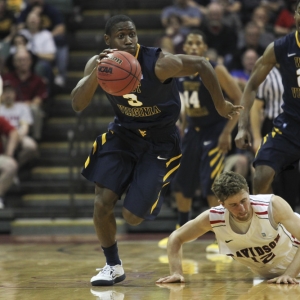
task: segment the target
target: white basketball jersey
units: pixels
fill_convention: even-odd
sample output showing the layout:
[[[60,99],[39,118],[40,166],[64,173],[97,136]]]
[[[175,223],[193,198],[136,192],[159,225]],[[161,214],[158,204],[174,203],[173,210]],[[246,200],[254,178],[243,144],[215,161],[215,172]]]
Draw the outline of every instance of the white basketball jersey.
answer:
[[[253,217],[248,231],[244,234],[238,234],[232,231],[229,220],[230,212],[221,205],[210,209],[209,217],[211,225],[218,241],[220,253],[230,256],[234,259],[251,268],[252,271],[264,277],[268,277],[272,278],[277,276],[283,274],[285,270],[292,260],[300,244],[300,242],[287,231],[282,224],[278,224],[277,230],[272,226],[269,220],[269,215],[272,210],[269,207],[272,195],[250,195],[250,202],[253,209]]]

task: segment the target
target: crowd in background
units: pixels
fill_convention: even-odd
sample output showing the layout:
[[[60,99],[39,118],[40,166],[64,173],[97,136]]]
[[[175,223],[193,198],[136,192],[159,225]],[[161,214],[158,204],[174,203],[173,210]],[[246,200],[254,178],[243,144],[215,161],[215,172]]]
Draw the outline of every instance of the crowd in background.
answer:
[[[1,137],[0,142],[0,208],[4,207],[4,196],[13,184],[19,184],[18,173],[21,169],[29,166],[39,155],[38,143],[42,138],[43,124],[45,116],[45,108],[53,95],[54,86],[63,87],[65,83],[69,52],[66,37],[66,28],[63,14],[54,6],[42,0],[30,0],[26,1],[14,0],[0,0],[0,56],[1,88],[3,92],[1,97],[0,114],[1,120],[0,133]]]

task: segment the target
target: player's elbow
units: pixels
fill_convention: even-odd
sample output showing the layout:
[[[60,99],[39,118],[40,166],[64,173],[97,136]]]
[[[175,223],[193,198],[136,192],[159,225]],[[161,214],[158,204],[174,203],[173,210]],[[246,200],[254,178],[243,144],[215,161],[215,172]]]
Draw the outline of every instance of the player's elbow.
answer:
[[[83,109],[83,107],[78,103],[79,102],[75,100],[77,99],[72,98],[72,107],[75,112],[81,112]]]
[[[72,102],[72,107],[75,112],[81,112],[83,109],[80,105],[76,104],[73,100]]]

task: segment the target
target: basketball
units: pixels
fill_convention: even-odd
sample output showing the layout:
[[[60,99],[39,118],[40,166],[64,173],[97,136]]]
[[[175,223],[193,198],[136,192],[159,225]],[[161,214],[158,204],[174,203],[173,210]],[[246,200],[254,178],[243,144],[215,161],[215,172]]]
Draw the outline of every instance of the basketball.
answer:
[[[140,65],[137,59],[132,55],[124,51],[114,51],[102,59],[98,65],[97,72],[97,79],[99,84],[104,91],[112,95],[117,96],[121,96],[130,93],[135,90],[140,82],[142,74]]]

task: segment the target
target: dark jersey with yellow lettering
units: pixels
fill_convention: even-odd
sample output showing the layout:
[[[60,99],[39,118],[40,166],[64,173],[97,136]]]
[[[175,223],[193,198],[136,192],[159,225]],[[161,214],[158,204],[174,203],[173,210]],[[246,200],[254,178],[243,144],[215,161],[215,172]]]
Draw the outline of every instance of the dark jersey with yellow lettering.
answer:
[[[178,119],[181,105],[176,80],[171,78],[167,82],[163,83],[156,77],[154,67],[161,51],[161,48],[145,47],[138,44],[137,58],[141,66],[142,72],[142,78],[139,86],[132,93],[121,96],[114,96],[106,93],[108,99],[113,107],[115,114],[115,118],[114,122],[123,126],[128,129],[158,128],[175,125],[175,124]]]
[[[283,98],[283,102],[282,108],[285,113],[290,116],[297,121],[300,122],[300,42],[296,32],[287,35],[277,40],[275,40],[274,45],[275,54],[277,62],[280,64],[280,69],[282,76],[282,81],[284,88]]]
[[[190,76],[178,78],[178,86],[182,103],[186,112],[188,125],[190,127],[198,127],[205,128],[223,121],[225,125],[226,119],[220,116],[215,107],[211,96],[208,90],[204,85],[200,76],[196,75],[197,76]],[[215,63],[211,63],[213,67],[215,67]]]

